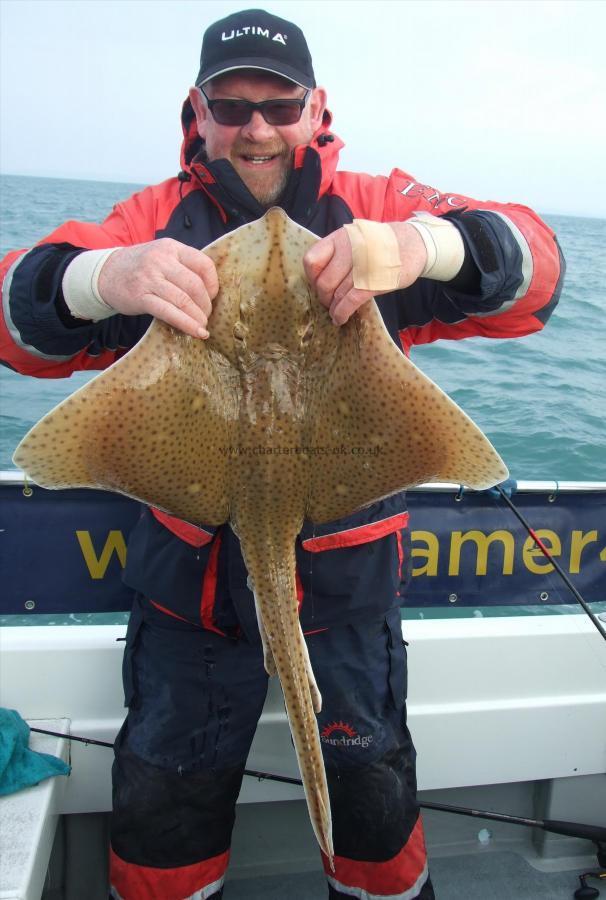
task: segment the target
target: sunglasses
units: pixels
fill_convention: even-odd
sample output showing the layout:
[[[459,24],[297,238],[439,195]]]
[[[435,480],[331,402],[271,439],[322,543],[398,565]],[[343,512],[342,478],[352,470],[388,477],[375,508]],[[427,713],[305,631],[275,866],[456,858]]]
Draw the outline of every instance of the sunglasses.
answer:
[[[210,113],[218,124],[226,126],[242,126],[249,123],[255,110],[261,113],[266,123],[275,126],[282,126],[294,124],[299,121],[308,98],[311,91],[307,89],[303,99],[277,99],[267,100],[257,103],[244,100],[218,99],[211,99],[207,96],[202,87],[199,88],[206,100]]]

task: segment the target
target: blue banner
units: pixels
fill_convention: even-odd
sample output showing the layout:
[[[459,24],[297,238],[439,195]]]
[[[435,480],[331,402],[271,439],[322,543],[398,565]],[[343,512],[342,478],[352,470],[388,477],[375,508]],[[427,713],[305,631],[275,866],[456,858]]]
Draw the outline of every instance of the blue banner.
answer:
[[[2,553],[0,565],[0,582],[2,586],[2,614],[104,612],[129,611],[132,600],[132,591],[122,584],[121,577],[126,558],[126,546],[128,535],[140,514],[141,504],[116,494],[84,489],[50,491],[33,485],[24,492],[23,486],[3,485],[0,490],[1,503]]]
[[[570,590],[504,501],[493,492],[421,492],[409,492],[412,576],[407,596],[407,605],[417,607],[442,607],[452,605],[468,607],[576,603]],[[521,492],[511,497],[517,508],[587,602],[606,600],[606,491],[584,492]]]
[[[25,495],[22,485],[1,485],[1,556],[2,614],[116,612],[130,609],[131,593],[121,582],[129,533],[140,513],[140,504],[118,495],[90,490],[47,491],[34,485]],[[427,491],[409,492],[411,577],[406,597],[406,606],[442,608],[561,604],[574,602],[570,592],[502,499],[489,492],[453,492]],[[512,496],[516,505],[587,601],[606,600],[606,491],[553,493],[519,492]]]

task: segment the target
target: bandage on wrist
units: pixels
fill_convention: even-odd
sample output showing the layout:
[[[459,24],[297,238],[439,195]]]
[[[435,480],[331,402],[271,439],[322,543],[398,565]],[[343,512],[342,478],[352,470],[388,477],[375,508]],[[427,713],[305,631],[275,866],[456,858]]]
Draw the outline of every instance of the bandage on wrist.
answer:
[[[353,283],[355,288],[370,291],[388,291],[397,289],[399,285],[401,265],[398,242],[393,230],[388,224],[356,219],[351,223],[344,226],[352,247],[353,269]]]
[[[113,315],[117,312],[104,301],[99,292],[98,287],[99,276],[102,268],[107,259],[117,248],[91,250],[83,252],[73,259],[66,269],[62,281],[62,290],[67,307],[74,318],[98,321]]]
[[[449,220],[426,213],[417,213],[413,219],[407,220],[407,224],[412,225],[420,235],[425,245],[427,252],[427,262],[421,275],[430,279],[444,282],[452,280],[459,272],[463,264],[465,256],[465,246],[461,235],[457,228]]]

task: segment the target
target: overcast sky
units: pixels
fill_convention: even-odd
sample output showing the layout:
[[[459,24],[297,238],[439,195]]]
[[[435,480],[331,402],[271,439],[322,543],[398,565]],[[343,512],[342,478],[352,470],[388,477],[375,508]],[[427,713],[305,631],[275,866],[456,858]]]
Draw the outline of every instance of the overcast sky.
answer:
[[[369,2],[362,0],[266,2],[264,8],[297,22],[305,31],[313,56],[317,80],[327,88],[336,132],[347,142],[340,167],[387,174],[395,165],[434,187],[475,197],[526,203],[541,211],[606,217],[606,49],[606,4],[600,0],[516,0],[445,0]],[[202,32],[208,23],[248,4],[197,0],[0,0],[0,169],[5,173],[153,183],[178,171],[181,103],[197,72]]]

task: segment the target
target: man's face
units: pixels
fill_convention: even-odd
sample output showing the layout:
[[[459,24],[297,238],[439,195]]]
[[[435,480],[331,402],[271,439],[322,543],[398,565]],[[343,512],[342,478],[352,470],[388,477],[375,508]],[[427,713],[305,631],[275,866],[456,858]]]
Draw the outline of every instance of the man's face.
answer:
[[[254,111],[248,124],[241,126],[225,126],[215,122],[200,92],[193,87],[190,92],[190,99],[196,115],[199,136],[205,141],[207,157],[210,161],[222,158],[229,160],[254,197],[264,206],[271,206],[279,198],[285,187],[292,167],[293,151],[296,146],[308,143],[321,123],[326,101],[325,92],[320,88],[312,90],[298,123],[285,126],[269,125],[258,110]],[[238,70],[215,79],[204,85],[204,90],[210,99],[236,99],[257,102],[272,99],[304,98],[305,89],[283,78],[252,70]]]

